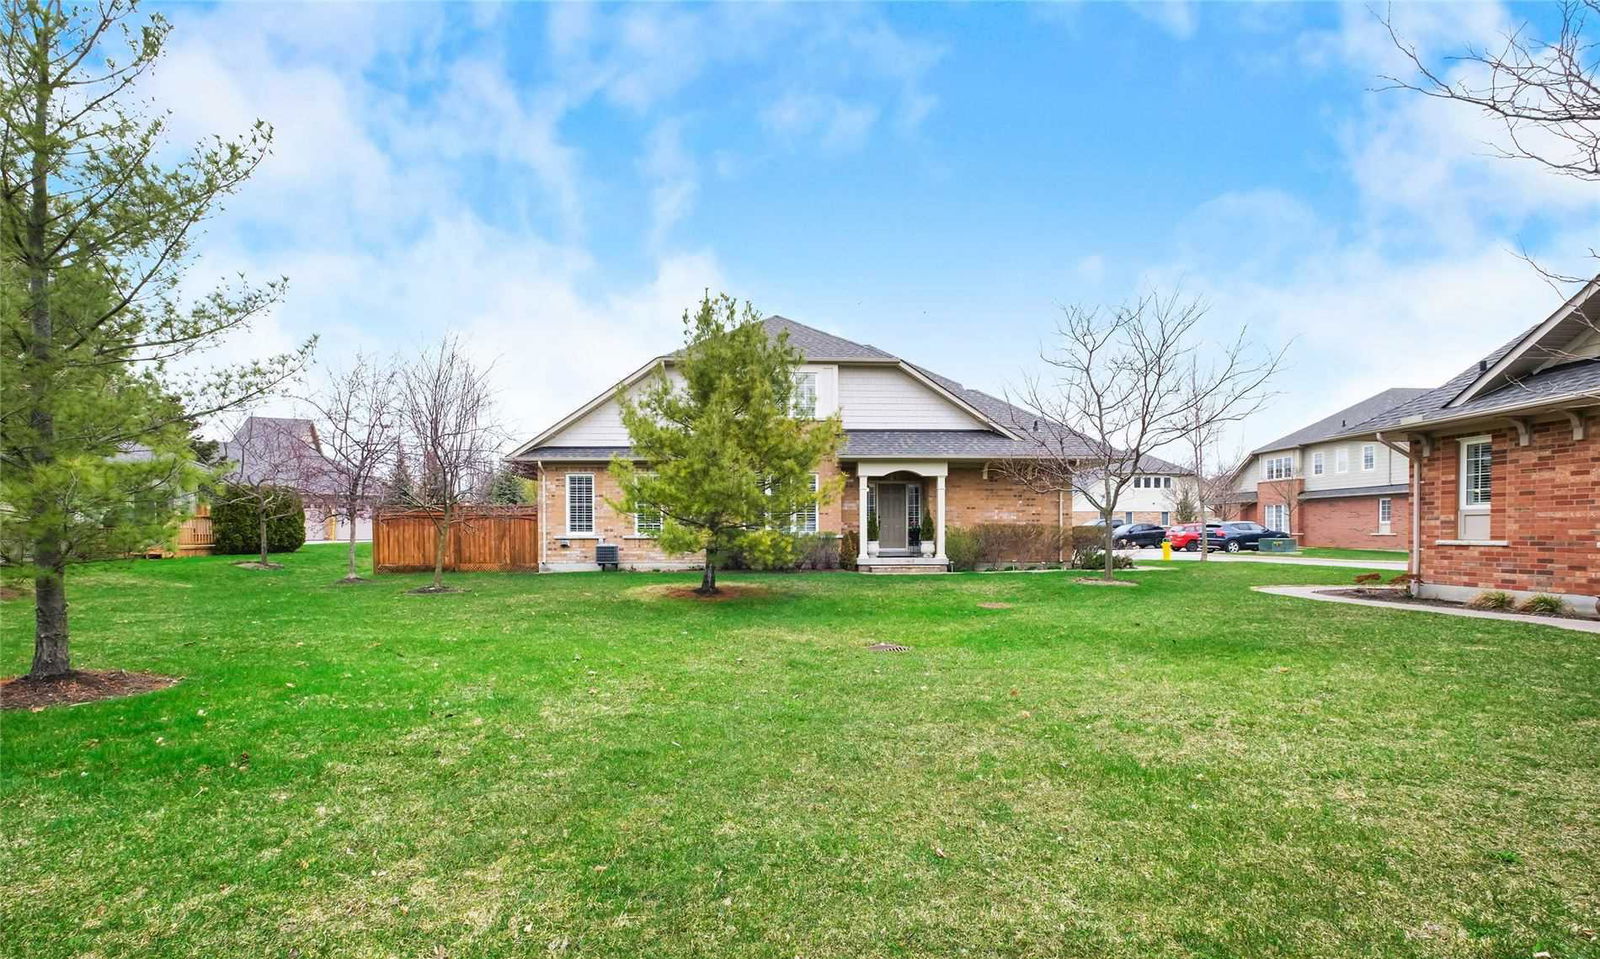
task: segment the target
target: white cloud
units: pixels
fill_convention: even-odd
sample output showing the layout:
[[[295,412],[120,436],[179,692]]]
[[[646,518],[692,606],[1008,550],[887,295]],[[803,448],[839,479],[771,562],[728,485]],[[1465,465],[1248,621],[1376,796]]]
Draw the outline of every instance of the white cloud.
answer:
[[[1176,231],[1175,255],[1145,271],[1142,282],[1201,294],[1212,304],[1211,323],[1220,336],[1246,323],[1263,348],[1293,341],[1280,397],[1247,426],[1246,446],[1268,440],[1390,386],[1436,386],[1555,309],[1562,296],[1517,254],[1524,246],[1548,267],[1580,273],[1596,268],[1586,255],[1600,211],[1600,197],[1591,188],[1488,153],[1496,127],[1466,108],[1409,92],[1372,90],[1340,125],[1344,172],[1354,193],[1354,215],[1331,219],[1296,197],[1272,189],[1225,194],[1198,207]],[[1370,10],[1351,6],[1336,31],[1307,35],[1298,45],[1320,69],[1351,71],[1381,87],[1380,74],[1401,75],[1404,61]],[[1497,6],[1396,6],[1397,30],[1431,58],[1492,39],[1510,23]]]

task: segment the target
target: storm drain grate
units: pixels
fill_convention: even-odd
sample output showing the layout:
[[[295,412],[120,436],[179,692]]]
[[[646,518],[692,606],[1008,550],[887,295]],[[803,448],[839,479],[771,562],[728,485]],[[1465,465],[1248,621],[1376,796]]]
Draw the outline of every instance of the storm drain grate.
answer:
[[[909,651],[911,647],[892,643],[875,643],[866,647],[869,651],[880,652],[902,652]]]

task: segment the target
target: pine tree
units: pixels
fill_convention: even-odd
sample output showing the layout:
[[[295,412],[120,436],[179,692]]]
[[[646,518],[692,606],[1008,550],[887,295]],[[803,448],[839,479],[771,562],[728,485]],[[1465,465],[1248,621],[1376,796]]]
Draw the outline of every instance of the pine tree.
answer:
[[[412,505],[416,498],[415,484],[411,474],[404,445],[397,446],[393,470],[384,488],[384,505],[406,507]]]
[[[170,28],[158,15],[142,25],[124,23],[134,6],[122,0],[71,9],[51,0],[7,0],[0,32],[0,332],[7,344],[0,352],[0,446],[3,537],[11,560],[21,563],[35,579],[35,648],[31,677],[46,678],[71,672],[66,589],[67,567],[95,549],[137,541],[175,521],[173,495],[192,490],[205,474],[197,467],[186,424],[269,392],[301,366],[309,349],[180,382],[169,366],[244,326],[278,298],[281,286],[222,288],[195,301],[178,291],[194,230],[248,177],[265,154],[271,132],[260,124],[240,141],[212,140],[176,163],[165,163],[165,120],[144,118],[125,105],[132,86],[159,57]]]
[[[784,337],[769,339],[753,308],[724,295],[705,296],[696,311],[684,313],[686,344],[672,365],[681,382],[668,377],[664,369],[637,397],[619,389],[618,399],[635,460],[612,459],[611,468],[624,494],[613,507],[626,514],[647,508],[663,517],[658,542],[669,552],[704,552],[706,564],[699,593],[716,593],[715,558],[753,532],[790,526],[795,515],[835,494],[835,483],[813,491],[810,478],[823,458],[836,454],[843,435],[838,415],[821,420],[804,420],[791,415],[795,366],[801,358]]]
[[[526,490],[522,478],[508,468],[502,467],[494,473],[488,490],[487,499],[489,503],[496,505],[520,505],[527,502]]]

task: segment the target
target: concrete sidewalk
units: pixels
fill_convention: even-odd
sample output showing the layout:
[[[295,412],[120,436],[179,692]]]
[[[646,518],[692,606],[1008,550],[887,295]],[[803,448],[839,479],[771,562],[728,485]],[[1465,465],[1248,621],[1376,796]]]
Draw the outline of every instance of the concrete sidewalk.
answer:
[[[1419,604],[1415,605],[1327,594],[1323,590],[1351,588],[1347,586],[1255,586],[1250,588],[1257,592],[1319,601],[1397,610],[1438,614],[1468,618],[1487,619],[1551,627],[1574,631],[1600,634],[1600,620],[1586,619],[1568,619],[1489,610],[1480,610]]]
[[[1289,556],[1273,554],[1243,553],[1231,554],[1220,552],[1212,552],[1206,561],[1228,563],[1261,563],[1380,570],[1404,572],[1408,569],[1405,561],[1375,561]],[[1160,560],[1162,555],[1159,548],[1140,549],[1125,551],[1137,561],[1151,561]],[[1174,551],[1173,560],[1199,562],[1201,556],[1199,552]]]

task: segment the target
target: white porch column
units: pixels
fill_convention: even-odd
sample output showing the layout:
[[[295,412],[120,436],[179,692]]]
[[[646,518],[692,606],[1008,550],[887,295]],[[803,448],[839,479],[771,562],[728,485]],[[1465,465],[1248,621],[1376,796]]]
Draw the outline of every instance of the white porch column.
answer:
[[[868,559],[866,548],[868,528],[868,477],[865,471],[858,468],[858,552],[857,561],[858,565],[865,564]]]
[[[935,531],[936,560],[947,561],[945,550],[946,476],[941,474],[936,477],[936,493],[937,505]]]

